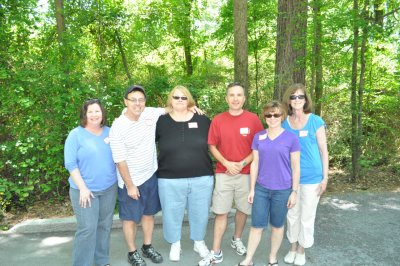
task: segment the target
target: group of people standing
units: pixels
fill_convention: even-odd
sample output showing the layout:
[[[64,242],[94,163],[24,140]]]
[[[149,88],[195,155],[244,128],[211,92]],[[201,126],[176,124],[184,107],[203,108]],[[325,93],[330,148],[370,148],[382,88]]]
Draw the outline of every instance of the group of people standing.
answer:
[[[326,188],[328,177],[328,158],[324,120],[311,113],[312,102],[303,85],[295,84],[286,90],[282,103],[273,101],[265,105],[262,116],[267,126],[265,130],[257,115],[242,109],[246,99],[243,87],[236,82],[227,86],[226,95],[228,111],[216,115],[212,121],[197,108],[189,90],[183,86],[174,87],[169,94],[166,108],[146,107],[147,96],[143,87],[135,85],[126,90],[124,98],[125,108],[109,129],[106,125],[106,112],[98,99],[87,100],[81,109],[79,126],[70,132],[65,143],[65,165],[70,173],[70,196],[77,222],[73,254],[73,265],[85,266],[94,264],[102,266],[109,266],[109,243],[115,203],[118,197],[118,210],[128,251],[128,262],[134,266],[146,265],[145,257],[156,263],[162,263],[163,257],[152,245],[152,236],[154,225],[154,215],[162,209],[163,231],[165,240],[171,244],[169,260],[179,262],[182,250],[180,241],[183,220],[186,211],[189,220],[190,237],[194,242],[193,250],[201,256],[198,266],[208,266],[224,261],[221,247],[223,236],[227,228],[228,216],[233,206],[236,210],[234,231],[230,244],[237,254],[246,257],[238,265],[253,265],[252,259],[261,238],[263,229],[271,224],[271,249],[267,265],[278,266],[277,254],[284,236],[284,224],[287,219],[287,234],[291,247],[284,259],[286,263],[305,265],[305,249],[313,246],[314,222],[319,198]],[[213,242],[211,252],[204,241],[207,228],[210,206],[215,215]],[[252,217],[247,249],[241,240],[248,214]],[[140,223],[143,231],[143,244],[139,251],[135,243],[137,227]],[[214,172],[210,152],[216,160],[216,168]]]

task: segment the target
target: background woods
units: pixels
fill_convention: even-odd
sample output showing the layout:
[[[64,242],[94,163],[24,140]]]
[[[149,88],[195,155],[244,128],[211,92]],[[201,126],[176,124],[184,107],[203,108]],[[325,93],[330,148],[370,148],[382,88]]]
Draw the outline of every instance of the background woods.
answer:
[[[300,1],[230,0],[91,0],[30,0],[22,1],[0,0],[0,208],[4,211],[16,208],[25,208],[38,200],[63,200],[67,195],[67,173],[63,165],[63,145],[69,130],[78,125],[78,110],[84,100],[90,98],[101,98],[108,111],[109,124],[121,112],[124,88],[133,83],[142,84],[149,93],[148,106],[164,105],[167,92],[176,84],[184,84],[190,88],[198,104],[211,118],[217,113],[225,110],[224,98],[226,83],[236,80],[245,83],[248,96],[248,109],[258,113],[266,102],[274,98],[279,99],[287,86],[294,82],[304,82],[310,91],[316,104],[315,111],[327,121],[331,166],[350,171],[354,182],[367,170],[384,166],[399,176],[400,87],[400,1],[396,0],[304,0]]]

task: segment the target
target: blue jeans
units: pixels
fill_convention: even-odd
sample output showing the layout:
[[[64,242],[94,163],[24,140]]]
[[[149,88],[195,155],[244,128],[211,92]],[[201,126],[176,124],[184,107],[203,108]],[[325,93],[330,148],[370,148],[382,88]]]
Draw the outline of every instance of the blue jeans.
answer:
[[[115,184],[104,191],[92,192],[94,196],[91,200],[91,207],[83,208],[79,206],[79,201],[80,191],[76,189],[70,188],[69,192],[72,205],[77,222],[77,230],[75,236],[73,251],[73,266],[93,266],[93,259],[97,265],[105,265],[109,263],[109,247],[111,228],[113,220],[113,215],[115,207],[117,192],[117,184]]]
[[[285,220],[288,210],[287,205],[288,199],[291,193],[291,189],[279,190],[273,190],[267,189],[263,187],[256,183],[255,188],[255,193],[252,208],[252,227],[257,228],[266,228],[268,225],[268,221],[273,227],[278,228],[283,227]]]
[[[163,226],[163,232],[165,240],[170,243],[175,243],[181,239],[181,232],[185,209],[187,209],[190,229],[190,238],[195,241],[200,241],[204,239],[208,223],[209,210],[211,202],[214,180],[213,176],[200,176],[202,177],[183,178],[173,179],[159,178],[158,181],[159,194],[162,208]]]

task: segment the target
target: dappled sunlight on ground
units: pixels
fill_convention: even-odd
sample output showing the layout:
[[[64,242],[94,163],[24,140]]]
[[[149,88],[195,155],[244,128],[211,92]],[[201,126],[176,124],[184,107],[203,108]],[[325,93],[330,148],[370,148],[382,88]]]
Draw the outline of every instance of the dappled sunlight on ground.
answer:
[[[359,203],[355,203],[345,200],[341,200],[336,198],[326,197],[324,198],[322,198],[320,204],[329,205],[337,209],[346,210],[351,210],[358,211],[358,207],[361,205]]]
[[[71,241],[73,241],[73,237],[56,237],[52,236],[54,237],[48,237],[43,239],[40,244],[40,247],[49,247],[63,244],[67,243]]]

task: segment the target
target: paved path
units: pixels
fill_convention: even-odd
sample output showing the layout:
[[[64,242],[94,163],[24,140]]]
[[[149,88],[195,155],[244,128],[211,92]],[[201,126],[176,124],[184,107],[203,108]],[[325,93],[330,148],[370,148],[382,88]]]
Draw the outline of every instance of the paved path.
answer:
[[[315,246],[306,251],[307,265],[311,266],[366,265],[400,265],[400,193],[389,192],[385,193],[377,193],[361,192],[359,193],[328,195],[324,196],[319,207],[316,225]],[[70,231],[71,219],[59,219],[32,222],[27,222],[5,233],[0,233],[0,266],[56,266],[71,265],[71,253],[74,233]],[[182,240],[183,252],[180,262],[172,262],[168,261],[169,246],[163,239],[161,225],[156,225],[153,244],[164,256],[165,261],[162,265],[168,266],[187,265],[196,265],[200,258],[193,250],[193,243],[189,239],[189,229],[187,223],[183,229]],[[126,248],[121,230],[117,221],[111,237],[111,265],[116,266],[129,266],[126,260]],[[242,258],[235,254],[229,245],[229,239],[233,231],[233,222],[231,217],[223,243],[224,260],[220,265],[236,265]],[[263,266],[266,262],[269,246],[270,231],[266,230],[262,241],[256,253],[255,260],[256,265]],[[279,253],[280,266],[285,265],[283,258],[289,246],[289,242],[285,239]],[[211,247],[213,222],[210,220],[206,240],[207,244]],[[248,227],[246,228],[244,239],[247,244]],[[149,266],[156,265],[148,262]],[[138,240],[142,237],[140,232]],[[30,231],[35,233],[26,233]]]

